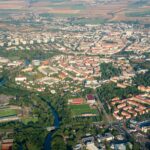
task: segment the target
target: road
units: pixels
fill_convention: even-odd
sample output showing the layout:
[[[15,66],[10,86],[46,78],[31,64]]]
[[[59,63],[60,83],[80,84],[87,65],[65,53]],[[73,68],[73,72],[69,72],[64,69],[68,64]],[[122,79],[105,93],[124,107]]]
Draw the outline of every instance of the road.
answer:
[[[126,137],[126,139],[130,139],[131,137],[130,133],[128,133],[128,131],[122,127],[122,125],[123,121],[117,121],[119,120],[115,121],[111,120],[111,119],[107,113],[102,103],[99,98],[97,93],[96,92],[95,90],[96,95],[95,93],[95,95],[97,102],[99,111],[103,111],[105,116],[106,116],[106,117],[108,124],[108,128],[111,127],[112,127],[118,131],[118,132]]]
[[[100,112],[103,111],[106,117],[107,121],[110,125],[112,124],[112,120],[110,120],[110,118],[107,113],[105,109],[98,96],[96,92],[95,97],[97,101],[98,107],[98,108]]]

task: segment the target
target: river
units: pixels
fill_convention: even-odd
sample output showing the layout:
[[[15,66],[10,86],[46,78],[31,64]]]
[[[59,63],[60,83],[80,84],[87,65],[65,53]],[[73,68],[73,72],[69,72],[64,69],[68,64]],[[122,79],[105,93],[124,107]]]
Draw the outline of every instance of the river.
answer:
[[[54,117],[54,124],[55,130],[51,131],[46,137],[44,144],[44,150],[51,150],[52,135],[54,134],[57,129],[58,127],[59,129],[60,121],[57,111],[52,107],[52,106],[50,102],[47,102],[47,103],[49,106]]]
[[[6,80],[3,76],[1,79],[0,77],[0,86],[3,86],[5,84]]]
[[[57,112],[54,108],[55,107],[52,107],[51,103],[46,101],[45,99],[40,97],[43,101],[47,102],[47,103],[50,108],[54,118],[54,124],[55,130],[54,130],[49,133],[48,134],[45,139],[44,146],[44,150],[51,150],[51,148],[52,136],[59,127],[60,123],[60,121],[59,116]],[[4,86],[4,85],[6,81],[6,79],[4,78],[0,78],[0,86]],[[22,146],[20,146],[20,150],[22,150]]]

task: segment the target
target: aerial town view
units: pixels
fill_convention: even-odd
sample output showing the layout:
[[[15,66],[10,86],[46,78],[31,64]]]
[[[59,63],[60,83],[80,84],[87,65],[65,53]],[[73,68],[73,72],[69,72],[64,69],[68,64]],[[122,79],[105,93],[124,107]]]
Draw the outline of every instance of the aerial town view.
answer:
[[[150,150],[150,0],[0,0],[0,150]]]

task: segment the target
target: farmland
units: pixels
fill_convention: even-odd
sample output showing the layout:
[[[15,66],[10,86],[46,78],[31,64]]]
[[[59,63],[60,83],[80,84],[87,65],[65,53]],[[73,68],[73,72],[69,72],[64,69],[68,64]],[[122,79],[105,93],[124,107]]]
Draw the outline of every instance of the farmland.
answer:
[[[146,0],[145,0],[141,2],[137,0],[136,1],[130,0],[125,0],[127,1],[122,0],[118,0],[118,1],[114,0],[110,1],[106,1],[86,0],[83,1],[79,0],[78,1],[72,0],[33,0],[29,2],[30,1],[20,0],[10,0],[6,1],[2,0],[0,2],[0,13],[0,17],[4,17],[8,15],[16,14],[21,16],[24,13],[32,12],[40,14],[49,14],[55,17],[80,17],[99,18],[103,20],[114,21],[112,22],[127,21],[137,21],[137,20],[143,23],[149,23],[149,21],[150,1]],[[93,20],[90,21],[93,23]],[[21,12],[20,14],[18,13]]]
[[[126,15],[130,17],[145,17],[150,16],[150,11],[145,11],[141,12],[135,12],[127,13]]]

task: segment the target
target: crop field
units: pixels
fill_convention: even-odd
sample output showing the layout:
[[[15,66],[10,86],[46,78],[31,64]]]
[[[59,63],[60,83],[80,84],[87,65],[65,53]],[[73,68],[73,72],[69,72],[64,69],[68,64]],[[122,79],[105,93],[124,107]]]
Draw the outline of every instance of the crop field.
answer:
[[[150,9],[150,1],[148,0],[141,1],[139,0],[133,1],[135,0],[112,0],[108,2],[106,1],[86,0],[29,0],[31,1],[25,0],[10,0],[4,1],[6,0],[0,0],[0,11],[7,10],[9,9],[8,14],[13,13],[12,10],[16,11],[14,13],[18,11],[24,11],[28,12],[31,11],[40,14],[45,14],[47,13],[54,16],[59,17],[78,17],[101,18],[102,20],[106,20],[115,22],[124,21],[128,22],[129,21],[138,21],[142,23],[150,23],[149,15]],[[0,14],[4,14],[3,16],[7,14],[6,11],[5,13],[1,12]],[[22,13],[19,14],[22,15]],[[91,22],[93,22],[92,19]]]
[[[137,20],[145,23],[149,23],[150,22],[148,17],[150,9],[150,1],[146,1],[141,3],[139,2],[135,2],[132,0],[122,0],[107,2],[95,3],[95,5],[93,4],[94,0],[83,0],[85,1],[77,0],[58,0],[50,1],[44,0],[46,1],[39,1],[36,3],[31,4],[31,9],[32,7],[36,10],[37,8],[39,13],[47,13],[52,14],[55,16],[65,17],[78,16],[78,17],[101,18],[101,20],[106,20],[115,22],[122,21],[137,21]],[[96,22],[91,19],[90,23],[94,24],[93,23],[97,24],[99,22]],[[83,24],[81,20],[80,20],[79,24]],[[134,15],[135,13],[140,15]]]
[[[107,22],[107,19],[99,18],[95,17],[97,18],[86,18],[78,19],[71,22],[74,24],[80,25],[91,24],[102,24]]]
[[[149,16],[150,18],[150,9],[149,11],[135,12],[126,13],[126,16],[131,17],[145,17]]]
[[[5,9],[3,10],[8,9],[20,9],[26,6],[25,0],[10,0],[6,1],[4,0],[0,0],[0,10]]]
[[[17,111],[13,109],[9,109],[7,108],[5,109],[0,109],[0,117],[5,117],[10,116],[17,115]]]
[[[82,105],[70,105],[69,107],[74,117],[75,116],[79,116],[83,114],[98,114],[98,111],[95,109],[90,108],[89,105],[84,104]]]

